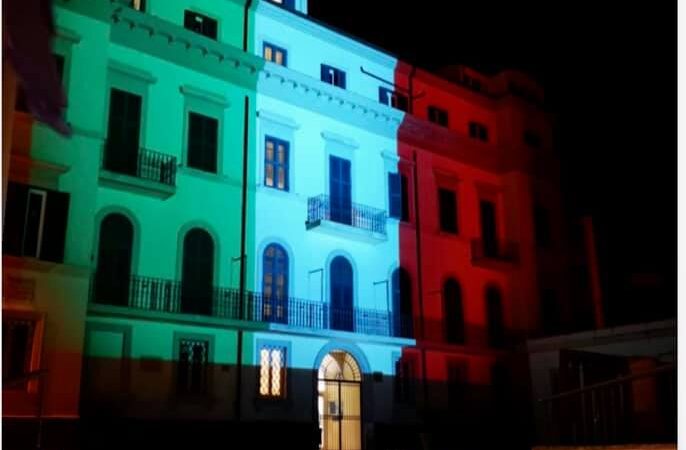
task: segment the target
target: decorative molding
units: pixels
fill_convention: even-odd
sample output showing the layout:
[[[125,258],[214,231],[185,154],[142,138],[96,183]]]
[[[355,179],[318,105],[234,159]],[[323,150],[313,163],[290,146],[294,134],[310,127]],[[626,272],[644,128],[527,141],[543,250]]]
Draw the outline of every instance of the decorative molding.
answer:
[[[292,129],[296,130],[300,128],[300,125],[296,121],[291,118],[275,113],[262,109],[257,112],[257,116],[261,119],[285,126]]]
[[[328,141],[332,141],[354,149],[359,148],[358,142],[351,138],[333,132],[327,131],[322,131],[321,134],[322,138]]]
[[[183,84],[185,85],[181,85],[179,89],[182,94],[188,96],[204,101],[213,103],[223,108],[227,108],[230,107],[230,102],[224,95],[208,91],[188,84]]]
[[[382,150],[380,153],[383,159],[389,161],[393,163],[397,163],[401,160],[400,156],[393,152],[386,150]]]
[[[110,60],[108,63],[108,68],[109,70],[117,72],[126,76],[134,78],[145,83],[152,84],[157,82],[157,78],[149,72],[129,65],[115,60]]]

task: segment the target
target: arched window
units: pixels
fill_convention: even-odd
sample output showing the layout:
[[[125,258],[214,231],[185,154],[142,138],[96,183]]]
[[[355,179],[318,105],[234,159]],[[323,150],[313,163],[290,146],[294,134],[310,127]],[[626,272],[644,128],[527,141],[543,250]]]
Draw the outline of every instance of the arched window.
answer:
[[[98,254],[94,293],[96,302],[124,306],[129,305],[129,288],[131,281],[131,274],[132,254],[134,229],[130,220],[124,215],[117,213],[110,213],[103,219],[100,226]]]
[[[263,278],[262,282],[263,304],[263,320],[273,322],[288,323],[288,275],[289,265],[288,256],[283,247],[277,244],[270,244],[265,249],[263,255]]]
[[[445,337],[448,342],[462,344],[465,340],[465,328],[463,306],[461,288],[458,282],[454,278],[450,278],[444,283],[443,290],[444,313],[445,329]]]
[[[489,286],[486,291],[486,300],[488,336],[489,345],[493,347],[499,347],[503,346],[505,337],[504,322],[503,316],[501,294],[499,289],[494,286]]]
[[[330,266],[330,321],[332,329],[353,331],[353,273],[351,264],[346,258],[339,256],[333,259]]]
[[[397,336],[412,337],[412,301],[411,280],[407,271],[403,268],[398,268],[393,272],[391,282],[393,328],[392,331],[393,336]]]
[[[187,232],[184,238],[183,249],[182,278],[182,289],[181,310],[188,313],[208,315],[212,314],[214,266],[214,241],[208,232],[199,228],[193,228]]]

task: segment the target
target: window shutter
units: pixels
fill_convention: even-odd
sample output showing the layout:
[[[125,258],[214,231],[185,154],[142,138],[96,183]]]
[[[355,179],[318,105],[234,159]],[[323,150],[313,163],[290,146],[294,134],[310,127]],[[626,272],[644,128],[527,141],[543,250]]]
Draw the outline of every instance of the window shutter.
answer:
[[[40,259],[55,262],[63,262],[70,196],[68,193],[52,191],[48,191],[46,206]]]
[[[400,175],[393,173],[389,173],[388,177],[389,191],[389,216],[395,218],[400,218],[402,213],[401,209],[402,207],[401,190],[401,185]]]
[[[17,256],[21,256],[23,236],[24,235],[25,217],[28,195],[28,186],[11,182],[9,182],[7,189],[5,222],[3,233],[3,253]]]
[[[340,70],[338,70],[338,76],[339,80],[338,87],[344,88],[345,90],[346,86],[346,74],[344,71]]]
[[[409,222],[410,218],[409,209],[409,201],[408,178],[404,175],[400,175],[401,185],[401,220],[406,221],[404,222]]]
[[[380,87],[379,90],[379,101],[380,103],[388,105],[389,104],[388,99],[388,93],[386,89],[382,87]]]
[[[328,83],[331,83],[331,80],[329,78],[329,70],[328,66],[324,65],[321,65],[321,71],[320,73],[321,77],[321,81]]]
[[[211,118],[206,118],[205,135],[205,155],[206,167],[209,172],[217,173],[217,154],[218,132],[218,120]]]

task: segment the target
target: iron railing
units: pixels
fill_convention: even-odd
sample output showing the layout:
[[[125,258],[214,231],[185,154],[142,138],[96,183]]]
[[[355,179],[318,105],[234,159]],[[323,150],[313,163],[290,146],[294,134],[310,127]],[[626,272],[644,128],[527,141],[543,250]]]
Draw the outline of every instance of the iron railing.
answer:
[[[323,194],[318,196],[308,198],[308,208],[307,227],[311,228],[320,224],[323,220],[335,222],[375,233],[386,235],[386,211],[369,206],[355,203],[343,204],[339,202],[331,200],[330,196]]]
[[[481,239],[473,239],[471,243],[472,261],[476,262],[488,260],[503,262],[514,263],[519,262],[519,248],[517,243],[509,241],[488,241]]]
[[[143,148],[138,148],[135,157],[129,158],[123,158],[118,154],[122,150],[111,141],[106,141],[105,146],[105,154],[103,160],[103,168],[113,172],[128,175],[147,180],[153,181],[170,186],[175,186],[177,163],[176,157],[166,154]]]
[[[650,443],[670,443],[676,441],[676,368],[672,363],[647,372],[631,375],[569,391],[538,400],[537,405],[539,409],[539,443],[543,445],[604,445]]]
[[[96,274],[92,277],[91,288],[91,302],[131,308],[141,310],[174,313],[194,314],[229,319],[256,322],[277,323],[304,328],[348,331],[365,334],[385,336],[404,337],[412,337],[412,318],[386,311],[360,308],[347,309],[333,308],[327,303],[287,297],[268,296],[261,293],[246,291],[241,302],[240,291],[234,288],[189,286],[177,281],[149,277],[133,276],[128,280],[128,286],[113,287],[111,281],[104,277],[100,279]],[[121,293],[113,296],[114,291]]]

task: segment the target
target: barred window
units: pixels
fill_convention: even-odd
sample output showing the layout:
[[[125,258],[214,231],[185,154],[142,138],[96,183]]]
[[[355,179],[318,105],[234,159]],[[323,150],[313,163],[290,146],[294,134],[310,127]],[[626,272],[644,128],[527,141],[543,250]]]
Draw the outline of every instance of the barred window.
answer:
[[[207,390],[209,342],[205,340],[191,339],[181,339],[179,342],[179,357],[177,369],[177,386],[180,393],[189,394],[204,394]]]
[[[285,370],[286,360],[285,362],[286,350],[282,347],[274,347],[266,346],[261,348],[260,353],[259,393],[260,397],[273,398],[285,398]]]

